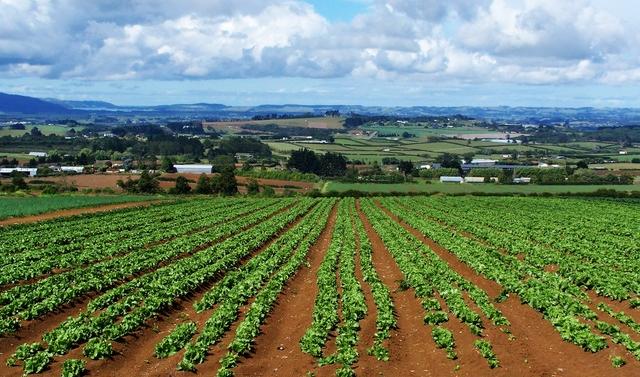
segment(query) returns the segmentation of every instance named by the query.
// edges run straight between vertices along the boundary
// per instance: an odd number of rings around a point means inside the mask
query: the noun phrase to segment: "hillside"
[[[49,102],[39,99],[25,96],[0,93],[0,112],[5,113],[39,114],[67,114],[75,112],[61,105]]]

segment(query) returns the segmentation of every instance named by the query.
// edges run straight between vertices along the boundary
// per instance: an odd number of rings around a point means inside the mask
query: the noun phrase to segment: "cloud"
[[[596,82],[614,84],[629,80],[640,81],[637,20],[621,19],[619,9],[633,9],[633,3],[625,0],[611,0],[618,4],[615,14],[608,12],[599,0],[564,2],[549,0],[385,0],[371,0],[366,10],[349,22],[330,22],[304,1],[282,0],[265,1],[197,0],[170,1],[138,0],[125,1],[33,0],[0,0],[0,77],[38,77],[95,80],[130,80],[134,79],[181,80],[276,77],[337,78],[353,77],[420,82],[518,83],[537,84]]]

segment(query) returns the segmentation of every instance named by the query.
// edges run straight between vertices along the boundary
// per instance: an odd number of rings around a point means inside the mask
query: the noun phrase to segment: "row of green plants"
[[[103,292],[129,279],[135,274],[140,274],[157,269],[159,264],[173,261],[215,241],[231,235],[242,229],[263,221],[274,213],[291,205],[292,201],[282,201],[247,214],[248,209],[238,208],[225,213],[212,213],[208,222],[210,226],[199,232],[186,234],[171,241],[119,257],[106,260],[90,266],[69,271],[54,275],[30,284],[16,286],[0,293],[0,333],[16,331],[22,320],[34,319],[53,311],[64,305],[72,302],[82,295],[92,292]],[[231,221],[239,215],[244,216]]]
[[[376,331],[374,335],[374,342],[367,351],[369,355],[375,356],[377,360],[388,361],[390,356],[389,351],[384,345],[385,340],[389,339],[391,335],[391,331],[397,327],[397,322],[395,316],[395,309],[389,288],[382,282],[373,264],[373,250],[371,242],[361,219],[356,214],[356,208],[352,207],[350,210],[354,224],[354,229],[359,238],[360,264],[364,281],[370,287],[376,309]]]
[[[636,256],[640,253],[638,232],[633,225],[637,222],[636,209],[624,206],[614,212],[615,205],[609,204],[605,208],[591,201],[573,201],[573,206],[560,209],[561,203],[554,203],[553,209],[544,208],[536,209],[540,202],[528,199],[494,200],[491,205],[476,200],[473,204],[464,198],[454,203],[440,199],[420,201],[424,206],[428,202],[431,216],[448,224],[478,236],[514,255],[526,254],[528,263],[534,263],[542,268],[546,265],[555,265],[559,267],[558,273],[580,286],[584,286],[600,295],[617,300],[629,299],[640,293],[640,259]],[[596,212],[597,218],[586,220],[580,214]],[[615,274],[610,273],[611,268],[615,270]]]
[[[567,279],[555,273],[546,271],[538,266],[528,264],[525,257],[523,261],[517,257],[504,252],[501,249],[474,239],[462,233],[454,231],[428,218],[431,208],[426,206],[422,207],[407,203],[403,206],[392,200],[384,200],[383,205],[409,224],[439,244],[446,248],[478,273],[500,284],[504,290],[500,296],[504,297],[512,293],[517,294],[520,300],[543,314],[545,318],[555,327],[563,340],[576,344],[586,351],[597,352],[607,347],[606,338],[594,333],[592,326],[598,317],[586,303],[587,298],[580,288],[574,285]]]
[[[44,334],[43,340],[46,345],[42,351],[23,361],[25,366],[29,360],[37,359],[45,367],[52,361],[44,356],[63,355],[82,344],[95,338],[107,343],[120,339],[143,326],[146,320],[170,308],[178,299],[191,293],[219,274],[233,267],[241,259],[276,235],[300,216],[307,212],[314,203],[309,200],[299,202],[288,211],[278,213],[253,227],[197,252],[189,257],[181,259],[165,267],[160,268],[153,272],[134,279],[116,289],[124,288],[126,295],[118,301],[120,294],[110,295],[111,304],[103,308],[99,313],[90,309],[68,319],[51,331]]]
[[[447,322],[449,318],[448,314],[443,309],[439,299],[445,303],[448,311],[456,317],[469,328],[470,332],[478,336],[482,336],[484,326],[482,317],[468,306],[462,293],[467,292],[468,296],[480,309],[485,316],[498,326],[502,326],[508,331],[509,322],[491,302],[485,292],[463,278],[454,271],[431,250],[381,210],[370,200],[363,200],[362,205],[364,211],[375,229],[396,261],[404,277],[403,285],[414,289],[415,296],[420,298],[422,305],[426,312],[424,319],[425,324],[431,327],[434,341],[438,348],[445,349],[449,358],[453,359],[457,358],[454,338],[442,324]],[[488,360],[490,366],[494,364]]]
[[[68,244],[54,244],[2,258],[7,263],[0,267],[0,285],[15,283],[25,280],[37,278],[52,272],[77,268],[90,263],[96,263],[107,258],[111,258],[139,251],[147,245],[154,243],[159,243],[189,232],[193,232],[205,227],[211,225],[211,212],[217,212],[225,208],[233,209],[242,207],[248,209],[255,206],[251,203],[230,203],[226,206],[222,203],[212,203],[210,210],[198,203],[190,203],[167,207],[163,207],[163,211],[144,211],[138,216],[134,216],[131,221],[126,219],[122,221],[128,228],[89,238],[82,247],[68,247]],[[184,217],[185,212],[193,214],[189,217]]]
[[[291,258],[297,248],[301,247],[310,236],[314,236],[314,229],[326,214],[326,205],[318,205],[294,227],[285,233],[263,251],[241,267],[228,273],[222,281],[217,284],[199,301],[194,304],[195,309],[200,312],[214,308],[209,318],[205,323],[197,338],[186,346],[186,351],[177,369],[195,371],[195,365],[201,363],[205,360],[209,347],[219,341],[240,314],[241,307],[246,304],[251,297],[257,294],[261,288],[281,266]],[[220,290],[222,286],[231,286],[231,288]]]

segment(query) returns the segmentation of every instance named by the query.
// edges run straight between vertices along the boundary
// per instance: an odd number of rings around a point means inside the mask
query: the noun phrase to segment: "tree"
[[[117,185],[125,191],[135,193],[157,193],[161,191],[159,183],[156,176],[151,174],[145,170],[141,174],[139,179],[134,180],[129,177],[126,181],[118,180]]]
[[[210,178],[205,174],[201,174],[196,184],[195,192],[198,194],[210,194],[213,192]]]
[[[405,179],[407,175],[411,174],[414,169],[414,164],[410,161],[404,161],[404,160],[399,162],[398,167],[405,177]]]
[[[177,171],[174,166],[172,161],[168,156],[164,156],[162,159],[161,164],[161,170],[167,173],[174,173]]]
[[[344,176],[346,172],[347,168],[347,160],[343,155],[329,152],[327,152],[319,158],[320,174],[321,176],[330,177]]]
[[[172,191],[173,194],[187,194],[191,192],[191,188],[189,184],[188,179],[182,176],[178,176],[176,179],[175,187]]]
[[[259,194],[260,190],[260,187],[258,182],[255,178],[252,178],[248,179],[246,187],[247,187],[247,193],[250,195],[255,195]]]
[[[212,184],[213,190],[214,192],[224,194],[222,195],[229,196],[234,195],[238,192],[237,183],[234,172],[234,168],[224,168],[218,176],[214,177]]]
[[[306,149],[302,149],[291,152],[291,156],[287,162],[287,167],[290,169],[295,169],[303,173],[307,173],[320,174],[320,161],[317,156],[313,151]]]
[[[22,174],[23,173],[16,172],[12,173],[12,185],[18,190],[26,190],[28,187],[27,183],[26,183]]]
[[[235,166],[235,159],[233,156],[223,155],[219,155],[214,157],[214,158],[210,160],[213,166],[214,173],[215,172],[221,172],[226,169],[231,168],[232,170]]]
[[[450,168],[461,169],[460,160],[459,156],[454,154],[446,153],[444,153],[436,158],[436,162],[440,163],[443,168]]]
[[[34,127],[30,132],[31,136],[35,137],[39,137],[43,136],[42,132],[36,127]]]
[[[466,163],[471,163],[476,153],[470,152],[463,154],[463,158]]]
[[[577,162],[577,169],[588,169],[588,163],[586,161],[582,160]]]

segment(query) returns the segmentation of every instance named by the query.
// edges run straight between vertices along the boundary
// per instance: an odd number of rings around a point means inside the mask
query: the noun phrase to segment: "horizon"
[[[0,1],[0,91],[39,98],[105,101],[121,106],[150,106],[172,104],[212,103],[251,106],[270,104],[377,106],[382,107],[491,107],[640,108],[640,18],[630,0],[580,0],[569,4],[543,0],[506,1],[502,0],[457,0],[442,4],[436,1],[388,0],[291,1],[287,0],[232,2],[168,1],[158,5],[150,1],[89,2]]]

